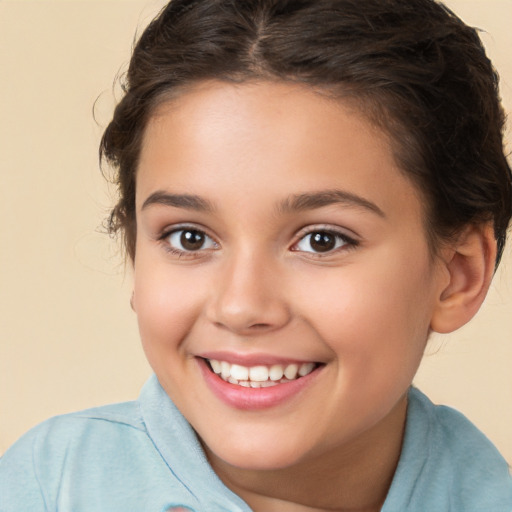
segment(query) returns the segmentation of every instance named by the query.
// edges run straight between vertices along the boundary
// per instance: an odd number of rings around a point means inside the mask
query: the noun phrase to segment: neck
[[[405,395],[387,416],[371,429],[365,432],[348,444],[300,462],[290,467],[275,470],[263,471],[242,469],[228,465],[205,447],[206,452],[212,467],[228,488],[244,499],[254,512],[378,512],[384,502],[396,469],[400,455],[406,416],[407,403]]]

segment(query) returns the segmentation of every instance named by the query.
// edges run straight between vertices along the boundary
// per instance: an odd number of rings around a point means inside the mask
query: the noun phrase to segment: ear
[[[431,329],[436,332],[443,333],[452,332],[467,323],[477,312],[484,300],[490,285],[494,271],[496,255],[496,243],[492,225],[488,223],[479,225],[470,225],[462,233],[455,243],[447,249],[441,264],[447,272],[449,277],[447,285],[445,284],[438,297],[431,321]]]

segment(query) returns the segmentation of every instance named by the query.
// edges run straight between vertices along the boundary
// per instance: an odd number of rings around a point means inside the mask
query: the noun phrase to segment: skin
[[[418,368],[432,323],[451,283],[450,258],[432,259],[424,229],[423,207],[416,189],[396,165],[388,138],[356,111],[300,86],[277,83],[230,84],[211,82],[200,85],[160,107],[146,128],[137,177],[137,237],[134,267],[134,304],[145,353],[162,386],[198,433],[211,464],[221,479],[256,511],[380,511],[398,462],[406,414],[406,393]],[[302,391],[278,406],[256,411],[239,410],[226,404],[210,391],[199,369],[197,357],[213,349],[240,355],[269,355],[288,360],[322,362],[322,368]],[[290,210],[294,196],[335,190],[360,198]],[[172,230],[182,229],[184,224],[209,235],[203,248],[182,253],[178,235],[166,236]],[[337,249],[323,253],[313,252],[308,232],[340,232]],[[161,200],[148,201],[155,193],[198,195],[201,204],[174,206]]]

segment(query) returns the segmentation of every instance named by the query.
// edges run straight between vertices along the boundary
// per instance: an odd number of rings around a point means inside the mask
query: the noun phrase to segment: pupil
[[[183,231],[180,238],[180,242],[184,249],[194,251],[192,250],[197,250],[201,248],[204,243],[204,234],[198,231],[188,230],[190,231]]]
[[[315,251],[320,252],[326,252],[333,249],[335,246],[335,237],[331,234],[323,232],[319,232],[312,234],[310,242],[311,246]]]

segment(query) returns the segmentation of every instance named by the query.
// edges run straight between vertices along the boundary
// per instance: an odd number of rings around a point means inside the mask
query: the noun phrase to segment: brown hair
[[[476,30],[467,26],[442,4],[433,0],[172,0],[148,26],[135,46],[124,86],[125,95],[117,106],[101,142],[100,158],[108,161],[114,169],[120,196],[110,218],[111,232],[122,231],[128,256],[134,259],[136,238],[135,199],[136,172],[144,129],[155,108],[172,95],[199,81],[211,79],[241,82],[256,79],[299,82],[357,102],[363,112],[386,129],[395,145],[395,154],[403,170],[421,190],[427,207],[426,225],[433,242],[452,237],[470,223],[493,222],[498,246],[497,264],[502,254],[512,209],[512,182],[510,169],[503,151],[504,116],[498,94],[498,77],[486,55]]]

